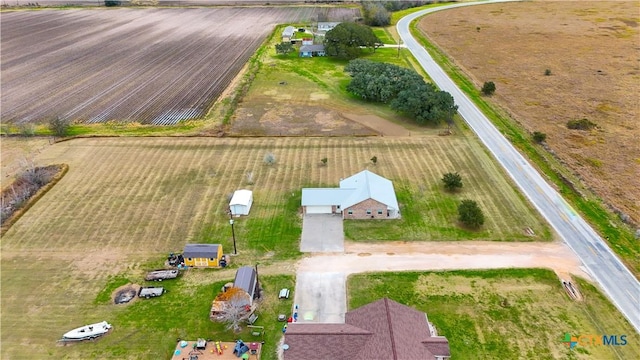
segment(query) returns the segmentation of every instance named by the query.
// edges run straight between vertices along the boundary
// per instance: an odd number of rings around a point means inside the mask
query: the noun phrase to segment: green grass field
[[[177,281],[166,298],[167,306],[163,313],[170,317],[182,294],[193,294],[194,319],[180,328],[174,320],[156,319],[156,323],[142,323],[147,328],[139,338],[133,320],[126,321],[144,303],[121,307],[103,303],[106,293],[125,279],[134,282],[147,271],[161,266],[168,252],[181,251],[186,243],[222,243],[226,254],[232,252],[231,229],[225,211],[229,196],[235,189],[246,188],[254,190],[254,203],[249,216],[235,219],[238,256],[232,257],[232,266],[258,263],[267,268],[287,265],[278,269],[293,274],[292,260],[299,257],[298,246],[301,222],[299,215],[300,188],[306,186],[336,186],[340,179],[367,168],[396,182],[406,221],[429,225],[406,229],[391,221],[374,226],[374,230],[347,228],[349,237],[356,239],[377,238],[383,232],[393,238],[428,240],[462,238],[454,229],[458,226],[447,215],[447,201],[438,198],[456,198],[442,192],[439,182],[443,172],[458,167],[466,180],[463,195],[480,201],[489,221],[477,237],[501,241],[522,240],[524,226],[532,227],[538,240],[545,238],[547,227],[510,184],[474,138],[460,135],[449,137],[432,136],[393,138],[113,138],[77,139],[48,146],[35,157],[36,163],[67,163],[69,172],[4,235],[0,246],[2,326],[2,359],[20,358],[26,342],[35,358],[62,357],[68,351],[74,353],[69,358],[94,357],[92,344],[60,348],[54,343],[66,330],[94,321],[111,320],[126,333],[117,332],[103,343],[111,349],[104,358],[156,358],[170,349],[177,335],[199,331],[217,331],[206,317],[212,289],[200,286],[234,277],[218,278],[215,272],[194,272]],[[424,206],[424,200],[443,207],[420,216],[409,213]],[[148,345],[158,348],[157,352],[124,356],[127,348],[147,349]],[[276,164],[269,166],[262,162],[267,151],[276,155]],[[246,172],[253,172],[253,186],[247,183]],[[11,139],[2,140],[3,150],[11,146]],[[375,154],[379,163],[374,167],[369,160]],[[321,166],[319,160],[328,157],[327,166]],[[194,287],[184,287],[181,283],[193,283]],[[120,345],[110,343],[120,339]]]
[[[434,324],[439,334],[448,337],[452,359],[636,359],[640,354],[640,337],[626,320],[600,292],[587,282],[578,279],[577,283],[585,298],[585,302],[573,302],[566,294],[553,271],[536,269],[433,272],[380,273],[350,276],[348,280],[349,309],[357,308],[384,296],[427,313],[430,322]],[[574,336],[591,334],[626,335],[628,344],[624,346],[580,346],[570,351],[562,342],[565,333],[570,333]]]

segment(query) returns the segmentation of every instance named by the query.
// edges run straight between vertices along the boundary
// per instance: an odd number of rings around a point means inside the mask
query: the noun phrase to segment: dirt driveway
[[[344,252],[344,241],[343,220],[341,216],[328,214],[306,214],[303,219],[303,223],[301,239],[300,251],[305,252]]]
[[[583,269],[578,258],[565,244],[559,242],[547,243],[513,243],[475,242],[387,242],[382,244],[368,243],[345,243],[345,254],[320,254],[302,259],[298,264],[295,302],[299,307],[300,322],[307,315],[307,322],[335,323],[344,321],[344,314],[347,309],[345,283],[347,276],[355,273],[416,270],[420,271],[439,270],[514,268],[548,268],[554,270],[560,278],[567,278],[571,275],[577,275],[589,279],[590,277]]]

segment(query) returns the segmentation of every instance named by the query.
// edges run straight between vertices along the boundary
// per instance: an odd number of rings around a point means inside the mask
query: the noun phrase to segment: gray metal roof
[[[370,198],[384,204],[389,208],[399,210],[394,188],[391,181],[368,170],[363,171],[341,181],[340,182],[340,188],[351,188],[356,190],[350,196],[343,201],[342,208],[347,208]]]
[[[257,276],[256,272],[254,268],[249,266],[244,266],[239,268],[236,274],[234,281],[234,286],[242,289],[246,291],[250,295],[252,299],[254,298],[257,286]]]
[[[218,244],[186,244],[183,253],[183,258],[217,258],[218,248],[222,245]]]
[[[293,36],[293,32],[294,33],[296,29],[292,26],[288,26],[283,30],[282,35],[284,37],[289,37]]]
[[[331,205],[340,206],[345,209],[368,199],[372,199],[384,204],[390,209],[400,210],[399,208],[393,185],[391,181],[368,170],[365,170],[350,177],[340,181],[340,188],[302,188],[302,206],[324,206]]]
[[[324,52],[325,50],[325,46],[320,44],[316,45],[305,45],[301,46],[299,51],[302,52]]]
[[[343,202],[346,197],[347,199],[354,190],[354,189],[325,188],[324,188],[304,188],[302,191],[302,206],[318,206],[339,205]]]

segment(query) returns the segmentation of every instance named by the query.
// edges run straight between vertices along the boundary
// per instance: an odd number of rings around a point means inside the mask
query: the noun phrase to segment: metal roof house
[[[319,31],[323,31],[325,32],[331,30],[337,26],[341,22],[318,22],[317,26],[317,30]]]
[[[362,360],[444,360],[450,358],[450,350],[447,338],[439,335],[429,321],[425,313],[386,298],[385,298],[345,313],[345,324],[297,323],[288,324],[284,342],[289,347],[283,352],[285,360],[301,359],[310,360],[339,359]]]
[[[324,45],[318,44],[320,45],[304,45],[300,47],[299,52],[299,56],[302,57],[308,57],[325,56],[325,49]]]
[[[340,188],[302,188],[302,206],[305,214],[324,214],[341,213],[344,219],[395,219],[400,217],[400,211],[392,181],[367,170],[365,170],[340,181]]]
[[[223,255],[222,245],[218,244],[186,244],[183,253],[184,262],[186,266],[197,267],[216,267],[220,266],[220,260]]]
[[[282,40],[284,41],[288,41],[292,38],[294,33],[296,32],[296,28],[292,26],[286,26],[282,33]]]
[[[230,199],[229,207],[232,215],[248,215],[253,201],[253,196],[251,190],[238,190],[235,191],[231,200]]]
[[[255,268],[248,266],[243,266],[237,270],[233,285],[234,287],[239,288],[243,290],[249,295],[252,303],[254,299],[259,298],[259,289],[258,276]]]

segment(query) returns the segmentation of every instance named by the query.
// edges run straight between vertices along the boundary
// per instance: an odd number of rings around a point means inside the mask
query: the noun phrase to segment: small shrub
[[[569,129],[578,130],[590,130],[596,127],[597,125],[589,120],[585,118],[577,120],[571,120],[567,122],[567,126]]]
[[[546,69],[544,73],[545,76],[550,76],[552,73],[550,69]]]
[[[459,221],[465,225],[471,228],[478,228],[484,224],[484,215],[482,211],[476,202],[472,200],[463,200],[458,207]]]
[[[455,173],[446,173],[441,180],[443,181],[445,189],[449,191],[454,191],[463,187],[463,183],[462,182],[461,177],[457,172]]]
[[[322,158],[321,161],[322,165],[326,166],[328,161],[328,158],[326,157]]]
[[[370,159],[374,166],[375,165],[376,165],[378,160],[377,156],[374,156]]]
[[[482,88],[481,90],[482,94],[489,96],[494,94],[496,89],[495,83],[491,81],[484,83]]]
[[[32,123],[24,123],[19,125],[20,133],[21,135],[26,137],[30,137],[35,135],[35,125]]]
[[[275,164],[276,162],[276,158],[274,154],[272,153],[267,153],[264,157],[263,161],[264,161],[265,164],[271,166]]]
[[[532,137],[535,142],[539,144],[542,143],[546,140],[546,134],[541,132],[535,131],[534,133],[533,131]]]
[[[66,136],[70,127],[70,121],[59,117],[56,117],[49,120],[49,128],[54,135],[58,137],[62,137]]]
[[[249,185],[253,185],[254,183],[254,173],[251,171],[247,171],[245,175],[246,179],[246,183]]]

